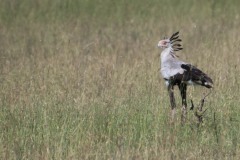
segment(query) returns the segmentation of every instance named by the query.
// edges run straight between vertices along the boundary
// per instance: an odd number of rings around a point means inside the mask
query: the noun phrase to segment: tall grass
[[[0,159],[236,159],[240,158],[239,131],[240,112],[239,103],[240,81],[239,34],[239,1],[234,1],[156,1],[136,1],[84,0],[78,1],[38,0],[34,1],[26,0],[19,1],[15,0],[10,1],[2,0],[0,4],[0,77]],[[169,120],[170,106],[165,85],[159,74],[159,51],[156,46],[157,42],[163,37],[171,34],[179,29],[183,41],[184,51],[179,53],[180,57],[204,70],[213,78],[215,87],[213,92],[207,99],[205,107],[208,108],[202,125],[198,128],[193,113],[189,111],[187,125],[180,125],[180,108],[178,108],[177,121],[172,125]],[[190,87],[188,91],[189,105],[192,98],[196,105],[207,90],[199,87]],[[176,89],[177,102],[180,107],[180,99]]]

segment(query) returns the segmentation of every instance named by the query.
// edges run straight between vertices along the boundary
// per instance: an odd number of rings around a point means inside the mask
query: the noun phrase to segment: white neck
[[[173,50],[172,47],[167,47],[169,48],[165,48],[161,53],[161,66],[164,66],[162,65],[168,61],[168,60],[173,58],[171,54],[172,50]]]

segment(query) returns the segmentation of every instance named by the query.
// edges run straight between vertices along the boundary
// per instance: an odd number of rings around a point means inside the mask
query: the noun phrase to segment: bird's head
[[[161,48],[166,49],[164,48],[169,48],[169,47],[174,51],[178,51],[183,49],[182,47],[181,49],[181,44],[176,43],[179,42],[183,41],[180,39],[179,38],[179,32],[174,33],[170,38],[164,38],[164,39],[159,41],[158,43],[158,47]]]
[[[171,43],[170,45],[170,40],[168,39],[162,39],[164,40],[160,40],[158,43],[158,47],[161,48],[165,49],[166,48],[170,47]]]

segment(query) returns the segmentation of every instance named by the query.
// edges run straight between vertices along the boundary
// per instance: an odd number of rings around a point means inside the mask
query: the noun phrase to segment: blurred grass
[[[40,0],[32,1],[28,0],[16,1],[0,0],[0,103],[1,107],[0,118],[0,159],[236,159],[240,158],[239,133],[239,97],[240,87],[239,46],[240,40],[238,32],[239,28],[239,1],[174,1],[146,1],[142,0],[136,1],[85,0],[57,1]],[[159,73],[159,51],[156,47],[157,42],[163,37],[171,34],[179,29],[183,41],[184,51],[179,54],[181,58],[196,65],[210,75],[215,83],[214,92],[207,99],[206,107],[208,107],[204,125],[197,129],[193,113],[189,112],[189,121],[185,126],[181,126],[178,113],[178,121],[174,124],[170,124],[169,119],[170,107],[166,89]],[[199,87],[190,87],[188,97],[194,100],[196,105],[206,90]],[[180,106],[179,94],[176,100]]]

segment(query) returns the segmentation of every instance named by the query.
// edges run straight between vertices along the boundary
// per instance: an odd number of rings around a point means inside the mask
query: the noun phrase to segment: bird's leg
[[[186,122],[187,114],[187,106],[186,95],[187,85],[183,83],[179,84],[181,85],[178,85],[180,90],[182,101],[182,112],[181,119],[182,123],[185,123]]]
[[[173,88],[174,90],[173,85],[169,84],[168,88],[169,98],[170,96],[170,101],[172,113],[171,117],[172,115],[172,122],[174,122],[174,119],[176,110],[176,106],[174,94],[173,90]]]

